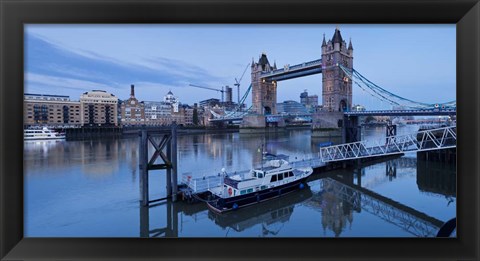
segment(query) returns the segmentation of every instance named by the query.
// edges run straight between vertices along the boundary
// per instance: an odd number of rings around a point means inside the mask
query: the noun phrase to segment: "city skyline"
[[[188,86],[193,84],[220,89],[224,85],[232,86],[253,59],[257,61],[261,53],[266,52],[270,63],[276,62],[278,68],[286,64],[292,65],[320,58],[323,33],[328,41],[338,26],[347,43],[351,37],[354,50],[354,68],[380,86],[400,96],[418,101],[433,103],[447,102],[456,99],[456,60],[455,25],[28,25],[25,30],[25,92],[67,95],[73,98],[93,89],[101,89],[112,93],[122,100],[128,98],[130,85],[135,84],[137,99],[142,100],[160,101],[170,89],[182,103],[192,104],[210,98],[221,98],[220,93]],[[289,100],[299,101],[301,92],[307,88],[309,94],[321,96],[322,85],[321,74],[280,82],[278,89],[278,102]],[[361,104],[371,110],[390,107],[354,85],[353,92],[353,104]],[[250,68],[249,66],[241,83],[241,97],[250,83]],[[237,89],[233,88],[233,101],[237,101]],[[251,95],[247,99],[247,106],[251,105]]]

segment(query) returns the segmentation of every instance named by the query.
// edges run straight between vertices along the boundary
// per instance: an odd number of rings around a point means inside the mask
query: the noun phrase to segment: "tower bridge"
[[[276,62],[271,65],[265,53],[261,54],[257,62],[252,59],[251,68],[251,84],[247,91],[242,99],[243,102],[251,90],[252,96],[252,106],[248,111],[227,112],[223,115],[214,115],[210,122],[232,122],[240,123],[240,132],[265,132],[267,127],[285,127],[290,115],[279,114],[277,110],[277,90],[279,82],[282,81],[315,74],[322,74],[322,110],[301,116],[309,119],[314,129],[341,129],[343,143],[356,142],[360,140],[359,116],[456,116],[456,101],[439,104],[430,104],[409,100],[380,87],[353,69],[353,57],[354,51],[351,39],[348,44],[343,38],[338,28],[336,28],[332,38],[327,41],[324,34],[321,49],[321,58],[292,65],[286,65],[281,68],[277,68]],[[397,110],[352,111],[352,88],[354,84],[364,91],[381,100],[389,103],[394,106],[403,106],[407,109]]]
[[[345,79],[346,75],[339,66],[335,66],[340,63],[347,68],[353,69],[353,46],[351,40],[347,48],[347,43],[343,39],[339,29],[337,28],[332,38],[327,42],[324,35],[321,49],[322,54],[320,59],[305,62],[292,66],[286,65],[282,68],[278,69],[275,62],[272,66],[264,52],[260,57],[258,62],[252,61],[251,68],[252,96],[252,107],[251,114],[244,117],[243,127],[257,127],[262,128],[268,126],[264,116],[277,114],[277,82],[290,79],[316,74],[322,73],[322,102],[327,111],[345,111],[352,107],[352,82]]]

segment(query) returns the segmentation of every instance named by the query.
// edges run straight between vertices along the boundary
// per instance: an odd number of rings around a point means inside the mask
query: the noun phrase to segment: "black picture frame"
[[[479,187],[479,121],[480,5],[477,0],[444,0],[414,1],[410,0],[372,1],[359,0],[297,1],[266,0],[262,1],[218,0],[178,0],[138,1],[46,0],[30,1],[0,0],[1,31],[0,146],[0,211],[0,259],[5,260],[95,260],[193,259],[197,260],[206,259],[261,259],[372,260],[479,260]],[[457,91],[458,119],[457,218],[457,238],[400,239],[396,238],[352,238],[330,239],[286,238],[260,239],[184,238],[179,239],[89,238],[23,238],[23,57],[23,27],[24,23],[453,23],[457,25]]]

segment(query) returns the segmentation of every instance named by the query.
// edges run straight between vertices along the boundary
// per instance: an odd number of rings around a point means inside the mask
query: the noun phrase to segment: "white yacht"
[[[306,180],[313,172],[312,167],[300,168],[293,168],[285,159],[277,159],[267,161],[264,166],[258,169],[253,169],[249,172],[243,175],[238,174],[230,176],[226,175],[222,185],[209,189],[212,198],[207,203],[209,208],[218,213],[233,210],[284,195],[297,190],[302,189],[306,186]]]
[[[65,134],[61,133],[59,133],[46,127],[41,128],[43,129],[24,129],[24,140],[46,140],[61,139],[65,139]]]

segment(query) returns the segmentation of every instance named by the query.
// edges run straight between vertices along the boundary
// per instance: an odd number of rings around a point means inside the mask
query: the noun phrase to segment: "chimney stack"
[[[134,86],[132,83],[131,88],[131,95],[130,93],[131,98],[134,98],[135,97],[134,90]]]

